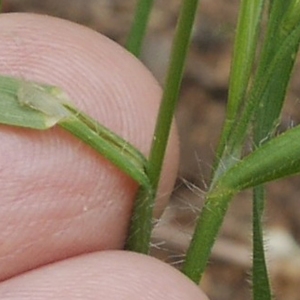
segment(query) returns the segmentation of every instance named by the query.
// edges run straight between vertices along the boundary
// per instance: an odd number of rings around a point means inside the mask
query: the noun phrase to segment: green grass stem
[[[226,146],[228,153],[232,153],[233,159],[237,149],[240,149],[248,135],[248,129],[252,119],[253,115],[259,107],[264,107],[266,110],[262,101],[265,93],[272,91],[271,87],[276,77],[275,74],[284,68],[290,74],[292,70],[292,66],[289,61],[294,58],[297,52],[295,49],[298,49],[300,38],[300,23],[284,40],[268,66],[260,76],[256,76],[254,85],[251,91],[244,110],[241,117],[236,122],[235,130],[230,137]],[[283,80],[278,79],[279,81],[275,82],[274,88],[281,88],[281,92],[285,92],[288,83],[285,79],[286,74],[282,75]],[[225,159],[220,160],[227,166],[230,165]],[[235,157],[235,162],[232,158],[231,160],[233,164],[237,161]],[[269,97],[265,98],[270,101]],[[281,109],[282,104],[279,104]],[[280,100],[283,98],[277,98]],[[270,100],[274,101],[276,100],[272,99]]]
[[[252,282],[253,300],[272,300],[271,290],[267,268],[265,256],[264,246],[263,231],[263,219],[265,197],[264,196],[264,186],[258,186],[254,188],[253,199],[253,233],[252,237],[253,243],[253,259],[252,278]]]
[[[229,166],[235,163],[236,159],[240,156],[242,145],[237,146],[234,151],[227,152],[231,132],[235,129],[236,124],[236,120],[245,104],[246,98],[246,94],[255,59],[262,13],[265,1],[266,0],[242,0],[238,20],[235,40],[233,57],[231,67],[230,82],[226,118],[221,137],[217,151],[216,160],[214,164],[214,170],[212,186],[226,169]]]
[[[189,47],[192,29],[197,10],[198,0],[184,0],[182,6],[174,39],[170,62],[161,103],[158,116],[150,154],[149,158],[147,171],[151,184],[153,190],[156,191],[158,186],[161,171],[174,114],[178,99],[187,53]],[[141,187],[134,205],[134,211],[130,229],[129,237],[125,248],[137,252],[148,253],[150,245],[150,238],[153,225],[152,216],[152,212],[154,204],[154,198],[148,197],[146,200],[139,196],[144,194],[143,188]],[[139,216],[145,215],[142,211],[148,211],[148,216],[151,215],[151,219],[144,219]],[[145,228],[144,232],[139,228]],[[151,214],[148,210],[151,209]]]
[[[218,233],[228,207],[229,203],[234,195],[243,190],[264,184],[264,183],[300,173],[300,146],[299,142],[300,136],[300,125],[291,129],[277,137],[272,139],[257,149],[224,173],[219,179],[213,190],[208,193],[204,207],[201,211],[191,243],[189,247],[183,269],[184,274],[197,283],[199,282],[207,264],[211,250]]]
[[[193,237],[187,252],[182,272],[193,281],[198,284],[201,279],[207,265],[211,250],[223,221],[223,219],[230,201],[234,194],[229,192],[228,193],[214,194],[209,194],[207,195],[205,204],[201,211]]]
[[[256,109],[253,131],[254,132],[253,139],[256,148],[261,146],[273,137],[280,122],[279,120],[292,70],[295,60],[299,45],[296,43],[290,47],[290,51],[282,62],[274,71],[270,80],[261,98],[260,103]],[[272,298],[265,256],[262,223],[263,213],[264,215],[265,190],[264,186],[259,186],[254,188],[253,197],[253,259],[252,282],[253,300],[269,300]],[[270,11],[270,18],[266,38],[266,42],[263,49],[255,83],[259,82],[263,78],[265,70],[272,61],[279,47],[297,26],[296,18],[295,11],[297,11],[297,7],[295,7],[295,1],[278,1],[276,0]],[[253,90],[257,86],[254,85]]]
[[[184,0],[179,19],[172,49],[169,67],[167,75],[162,100],[158,116],[151,150],[149,158],[149,164],[148,171],[149,177],[154,189],[158,186],[161,171],[164,158],[173,117],[176,107],[178,101],[180,88],[187,54],[189,47],[192,29],[197,10],[198,0]]]
[[[139,57],[142,47],[143,40],[145,35],[153,4],[153,0],[139,0],[136,7],[136,10],[133,23],[126,43],[125,48],[134,55],[138,57]]]

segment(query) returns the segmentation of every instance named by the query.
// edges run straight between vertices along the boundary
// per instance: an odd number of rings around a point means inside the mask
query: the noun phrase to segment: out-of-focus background
[[[202,0],[194,30],[191,47],[177,112],[177,121],[181,138],[181,161],[177,184],[168,209],[154,231],[152,254],[176,267],[180,267],[192,233],[196,217],[203,204],[203,195],[210,173],[215,150],[224,117],[227,94],[231,54],[239,4],[239,0]],[[268,194],[267,213],[265,218],[266,248],[268,252],[268,264],[276,299],[293,300],[300,298],[300,178],[293,178],[268,185]],[[249,282],[251,271],[251,192],[245,192],[238,196],[232,203],[213,251],[210,263],[201,285],[211,300],[251,299],[251,289]],[[137,0],[42,0],[3,0],[4,12],[32,12],[56,16],[86,25],[106,35],[124,46],[132,19]],[[141,59],[163,86],[166,67],[181,0],[156,0]],[[284,130],[300,122],[300,69],[298,65],[295,71],[279,130]]]

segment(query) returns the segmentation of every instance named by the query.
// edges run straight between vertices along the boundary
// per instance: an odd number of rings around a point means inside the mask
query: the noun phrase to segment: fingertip
[[[202,292],[199,287],[189,280],[180,272],[162,262],[148,256],[130,252],[120,251],[105,251],[81,256],[47,266],[4,282],[0,286],[0,298],[4,300],[11,299],[41,299],[45,300],[50,299],[72,299],[76,300],[91,299],[105,299],[109,300],[120,299],[175,300],[207,300],[206,296]]]

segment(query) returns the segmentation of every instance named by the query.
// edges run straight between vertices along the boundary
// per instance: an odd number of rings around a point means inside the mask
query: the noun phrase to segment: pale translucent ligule
[[[61,100],[62,98],[59,93],[60,89],[55,89],[55,93],[51,93],[51,91],[42,86],[37,84],[24,81],[20,86],[17,92],[17,98],[19,102],[22,106],[29,107],[46,115],[47,117],[45,120],[47,126],[51,127],[58,123],[59,121],[63,119],[71,116],[70,111],[65,108]]]

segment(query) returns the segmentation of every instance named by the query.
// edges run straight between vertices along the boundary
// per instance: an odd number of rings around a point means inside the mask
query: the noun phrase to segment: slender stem
[[[191,34],[193,25],[197,10],[198,0],[185,0],[182,7],[174,40],[170,63],[167,75],[164,91],[156,125],[149,161],[148,173],[154,189],[156,190],[159,180],[166,149],[171,126],[178,99],[187,52],[189,47]]]
[[[221,225],[229,203],[232,197],[232,193],[220,193],[213,195],[207,195],[206,203],[201,212],[197,224],[192,240],[190,244],[182,271],[182,272],[198,285],[208,261],[212,247]]]
[[[178,22],[171,55],[170,63],[166,80],[162,101],[159,112],[152,144],[148,165],[146,169],[151,185],[153,191],[157,190],[159,180],[168,140],[169,135],[178,98],[183,72],[191,35],[193,25],[197,10],[198,0],[184,0]],[[143,198],[141,195],[145,194],[142,186],[134,205],[134,211],[129,233],[129,237],[126,245],[126,249],[143,253],[148,253],[150,244],[150,239],[152,227],[152,214],[155,197],[155,193],[150,197]],[[142,218],[145,214],[148,218]],[[140,228],[146,228],[145,232]]]
[[[266,263],[263,239],[262,219],[264,208],[264,201],[265,203],[264,194],[264,186],[259,186],[254,188],[253,201],[253,263],[252,280],[253,300],[272,300],[271,292]]]
[[[208,193],[204,207],[201,211],[191,243],[187,252],[186,260],[182,271],[192,280],[198,283],[203,273],[209,257],[211,249],[216,238],[226,212],[229,203],[233,196],[240,191],[248,188],[264,184],[264,183],[284,177],[299,174],[300,170],[300,146],[298,142],[300,134],[300,125],[278,136],[257,149],[234,166],[227,170],[218,181],[216,186]]]
[[[134,55],[138,57],[140,54],[142,46],[142,44],[146,31],[147,26],[152,8],[153,4],[153,0],[139,0],[138,4],[137,5],[134,19],[128,38],[126,44],[126,49],[132,53]]]
[[[140,186],[135,199],[134,206],[134,212],[132,216],[130,227],[130,234],[129,234],[125,245],[125,249],[141,253],[148,254],[150,247],[150,240],[153,224],[152,216],[153,212],[153,205],[155,198],[155,194],[153,189],[148,189],[142,186]],[[151,205],[148,204],[151,203]]]
[[[228,151],[232,142],[232,133],[236,127],[236,123],[245,104],[247,90],[254,63],[259,35],[260,25],[263,8],[266,0],[242,0],[240,7],[240,9],[234,47],[234,51],[231,66],[230,82],[227,109],[226,118],[217,151],[216,160],[214,164],[214,172],[213,176],[212,187],[225,170],[236,162],[236,158],[240,157],[242,147],[242,143],[238,144],[232,151]]]

